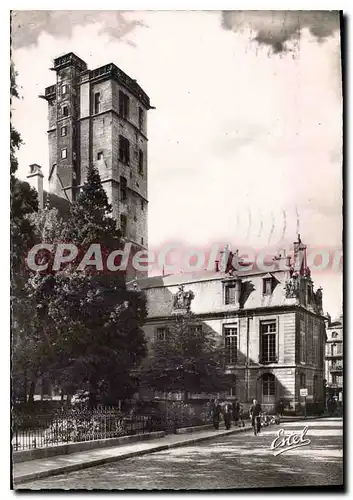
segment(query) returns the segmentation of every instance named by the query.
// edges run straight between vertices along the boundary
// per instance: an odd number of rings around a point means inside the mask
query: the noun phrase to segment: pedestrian
[[[236,400],[233,402],[232,409],[233,418],[234,422],[235,426],[236,426],[240,425],[239,420],[244,428],[245,424],[243,418],[243,410],[242,406],[238,400]]]
[[[250,408],[249,413],[253,429],[254,429],[254,434],[255,436],[260,433],[261,427],[261,419],[260,415],[262,411],[261,406],[257,401],[258,400],[254,399],[253,404]]]
[[[229,430],[231,426],[232,414],[231,403],[226,401],[223,406],[223,416],[226,429]]]
[[[283,416],[284,410],[284,406],[285,406],[283,401],[281,399],[276,405],[276,406],[275,410],[278,415]]]
[[[212,415],[213,425],[216,430],[220,429],[219,428],[220,419],[221,409],[220,403],[218,399],[215,399],[212,405]]]

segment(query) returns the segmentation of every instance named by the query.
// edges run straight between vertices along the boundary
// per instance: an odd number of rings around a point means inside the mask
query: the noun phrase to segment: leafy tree
[[[13,285],[15,285],[17,275],[23,273],[25,268],[24,259],[29,248],[33,245],[34,239],[34,227],[28,218],[28,214],[38,211],[38,197],[36,191],[26,183],[18,180],[15,175],[18,168],[18,162],[16,154],[22,143],[21,137],[18,131],[10,124],[10,182],[11,204],[11,261],[12,267]],[[16,73],[13,64],[11,64],[10,77],[11,75],[11,99],[19,97],[16,82]]]
[[[26,360],[26,354],[23,346],[29,343],[23,337],[23,332],[28,321],[33,315],[27,308],[28,315],[23,313],[28,305],[24,290],[28,275],[25,263],[25,258],[28,250],[35,242],[35,228],[28,215],[38,211],[38,199],[36,191],[29,186],[29,184],[18,180],[15,175],[18,169],[18,162],[16,154],[22,143],[20,134],[11,123],[10,128],[10,227],[11,257],[11,291],[12,355],[12,381],[14,393],[18,393],[21,387],[23,395],[26,399],[26,369],[22,369],[22,376],[20,376],[22,360]],[[10,68],[11,86],[10,91],[11,99],[19,97],[16,81],[16,71],[12,63]]]
[[[56,329],[51,319],[42,313],[42,309],[47,309],[47,303],[51,297],[39,294],[38,290],[48,289],[47,280],[51,280],[50,276],[27,270],[23,280],[23,287],[21,291],[21,300],[16,300],[16,315],[14,319],[16,327],[16,340],[13,347],[12,368],[12,375],[15,400],[32,401],[37,379],[44,375],[51,374],[52,367],[56,360],[54,354],[53,333]],[[28,215],[28,219],[34,228],[34,243],[46,242],[51,243],[62,242],[63,222],[56,208],[50,208],[48,202],[44,209]],[[42,257],[39,253],[38,261]]]
[[[200,329],[193,327],[198,323],[197,317],[189,311],[188,313],[177,316],[168,322],[166,337],[162,339],[157,339],[152,343],[150,356],[144,364],[141,374],[142,383],[166,394],[170,392],[182,392],[186,401],[190,393],[212,393],[222,391],[228,388],[230,384],[228,377],[225,375],[224,356],[223,350],[213,332],[205,328]]]
[[[76,268],[92,243],[101,245],[104,262],[109,253],[121,247],[115,221],[97,170],[91,167],[81,193],[71,207],[69,219],[63,231],[63,239],[78,246],[80,250],[76,259],[68,264],[64,264],[60,270],[44,275],[38,275],[34,284],[36,302],[42,305],[40,313],[44,323],[48,317],[55,327],[50,329],[50,341],[55,353],[51,369],[52,376],[68,393],[86,389],[89,394],[89,403],[93,406],[99,402],[111,402],[127,397],[134,390],[131,372],[139,363],[146,353],[146,342],[142,328],[146,315],[145,297],[140,293],[126,290],[124,272],[110,272],[106,269],[98,270],[93,266],[88,266],[82,270]]]

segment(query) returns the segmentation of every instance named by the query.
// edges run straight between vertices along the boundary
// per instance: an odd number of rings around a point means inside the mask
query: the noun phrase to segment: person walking
[[[221,408],[220,403],[218,399],[215,399],[212,406],[212,419],[214,428],[217,430],[219,429],[220,418],[221,412]]]
[[[254,434],[255,436],[260,433],[261,427],[261,420],[260,415],[262,411],[261,406],[257,401],[258,400],[254,399],[253,404],[250,408],[249,413],[253,429],[254,429]]]
[[[226,401],[223,406],[223,416],[226,429],[229,430],[231,426],[232,414],[232,410],[230,402]]]
[[[242,406],[238,400],[236,400],[233,402],[232,409],[233,418],[235,426],[237,426],[241,424],[244,428],[245,424],[243,418],[243,410]]]

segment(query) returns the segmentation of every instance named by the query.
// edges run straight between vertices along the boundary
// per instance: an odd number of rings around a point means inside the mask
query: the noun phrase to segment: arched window
[[[268,373],[263,375],[262,380],[262,387],[263,403],[272,403],[275,397],[276,390],[275,383],[275,377],[272,373]]]

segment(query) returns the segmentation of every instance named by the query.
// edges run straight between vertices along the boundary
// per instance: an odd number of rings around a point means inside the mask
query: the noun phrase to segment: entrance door
[[[269,407],[274,407],[276,402],[276,380],[274,375],[270,373],[267,373],[262,376],[261,380],[262,390],[262,404]]]

